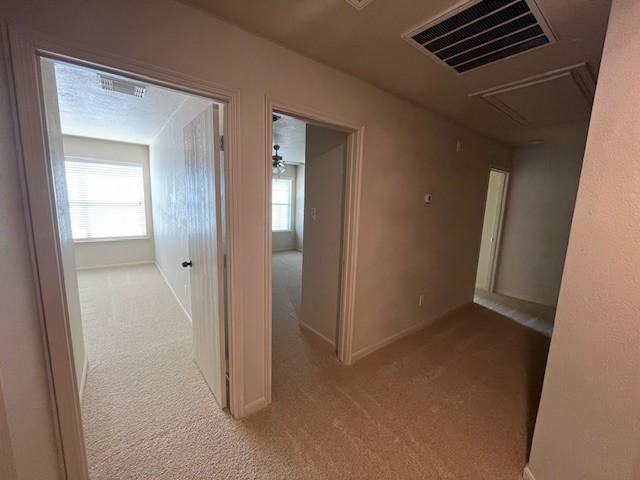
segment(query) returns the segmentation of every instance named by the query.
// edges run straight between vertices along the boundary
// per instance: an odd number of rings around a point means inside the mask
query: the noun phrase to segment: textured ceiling
[[[271,0],[267,1],[243,0],[181,0],[186,3],[266,37],[301,53],[352,74],[485,134],[511,144],[523,144],[539,137],[550,125],[539,128],[520,124],[477,97],[468,94],[586,61],[594,77],[598,71],[611,0],[538,0],[537,4],[558,39],[557,43],[461,74],[444,67],[420,52],[401,38],[402,34],[460,4],[459,0],[376,0],[361,10],[356,10],[344,0]]]
[[[97,71],[60,62],[56,62],[55,68],[61,121],[63,134],[142,144],[149,144],[161,129],[169,118],[188,96],[188,95],[148,84],[146,95],[142,98],[101,89],[99,85]]]
[[[273,145],[278,144],[281,148],[279,152],[285,163],[294,164],[303,164],[305,159],[306,123],[299,119],[278,113],[279,119],[273,123]]]

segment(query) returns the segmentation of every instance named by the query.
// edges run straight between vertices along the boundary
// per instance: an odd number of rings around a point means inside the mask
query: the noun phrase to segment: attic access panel
[[[533,0],[471,0],[402,35],[406,40],[425,54],[460,73],[466,72],[555,42],[555,37],[539,9]]]

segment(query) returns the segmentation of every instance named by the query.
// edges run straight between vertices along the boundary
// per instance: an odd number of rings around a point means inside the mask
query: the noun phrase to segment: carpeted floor
[[[294,251],[274,255],[273,378],[273,405],[248,419],[236,420],[217,408],[191,359],[190,327],[154,266],[86,271],[79,275],[90,362],[83,411],[92,480],[168,479],[458,479],[517,480],[526,461],[548,346],[548,339],[475,304],[346,368],[339,364],[329,346],[298,328],[296,319],[299,297],[300,255]]]

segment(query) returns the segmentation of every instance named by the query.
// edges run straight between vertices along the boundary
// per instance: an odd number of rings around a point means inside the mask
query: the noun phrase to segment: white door
[[[491,170],[489,180],[484,217],[481,243],[476,281],[476,287],[483,290],[492,291],[498,244],[504,208],[504,199],[506,190],[507,178],[507,173],[496,170]]]
[[[77,278],[71,222],[71,216],[67,190],[65,162],[54,62],[44,58],[40,60],[42,88],[46,118],[48,148],[50,157],[53,186],[55,197],[55,203],[61,263],[64,277],[64,286],[76,377],[77,386],[80,397],[82,396],[82,389],[87,371],[87,354],[85,345],[81,313],[79,290]]]
[[[220,144],[218,106],[211,105],[184,128],[184,134],[187,186],[187,198],[189,218],[189,250],[190,258],[182,265],[190,268],[194,358],[204,378],[220,407],[226,407],[227,398],[224,319],[224,276],[222,230],[222,222],[220,164]]]

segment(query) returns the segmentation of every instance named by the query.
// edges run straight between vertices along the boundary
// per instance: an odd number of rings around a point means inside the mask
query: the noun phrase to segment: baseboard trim
[[[386,346],[423,329],[435,322],[452,314],[472,304],[474,302],[465,302],[465,303],[447,311],[411,326],[397,333],[391,335],[373,344],[363,348],[353,353],[352,358],[354,362],[361,359],[370,354]]]
[[[83,270],[87,270],[107,268],[111,268],[122,267],[142,265],[149,264],[155,264],[154,260],[148,260],[144,261],[128,262],[123,263],[105,264],[100,265],[88,266],[76,267],[76,270],[80,271]]]
[[[79,391],[79,395],[80,403],[82,404],[85,388],[87,375],[88,373],[88,356],[85,350],[85,356],[84,358],[82,374],[80,380]]]
[[[546,307],[557,308],[557,305],[551,305],[539,299],[535,299],[530,297],[506,290],[502,289],[494,289],[494,291],[488,293],[492,293],[509,297],[519,300],[537,304],[537,305],[541,305]]]
[[[334,347],[336,346],[335,341],[333,341],[312,327],[302,321],[299,321],[299,326],[308,331],[318,337],[325,342]]]
[[[183,313],[191,324],[192,322],[192,318],[182,303],[174,290],[171,285],[163,271],[160,267],[157,262],[153,262],[157,269],[160,273],[165,283],[174,297],[176,301]]]
[[[529,466],[530,465],[526,465],[524,469],[522,479],[525,480],[535,480],[535,478]]]

